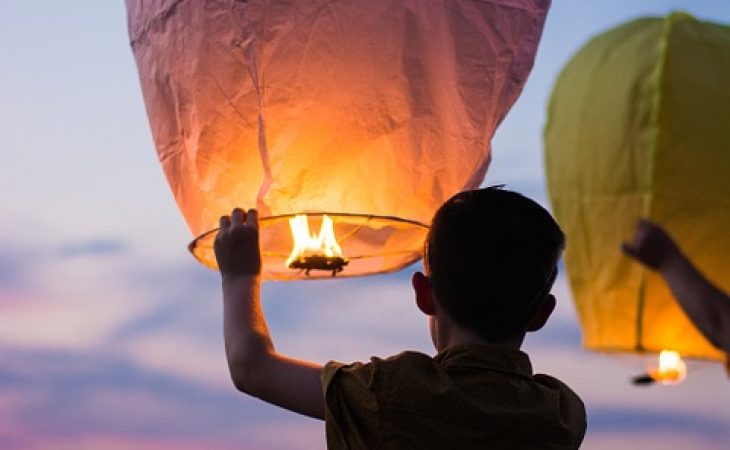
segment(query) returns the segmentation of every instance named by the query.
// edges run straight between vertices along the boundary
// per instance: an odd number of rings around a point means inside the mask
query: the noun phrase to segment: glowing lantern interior
[[[550,1],[538,0],[424,1],[402,0],[335,1],[329,0],[204,2],[167,0],[127,0],[129,33],[157,153],[177,203],[195,239],[189,248],[207,267],[216,268],[212,245],[219,217],[235,207],[257,208],[261,218],[261,244],[266,279],[290,279],[332,276],[332,272],[294,269],[302,257],[288,261],[294,246],[288,219],[304,213],[315,230],[326,211],[348,262],[338,277],[391,272],[419,259],[428,224],[435,210],[454,193],[480,186],[490,161],[490,138],[519,95],[532,65]]]

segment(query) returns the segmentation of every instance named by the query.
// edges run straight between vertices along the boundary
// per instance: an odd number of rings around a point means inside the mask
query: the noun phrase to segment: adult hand
[[[622,249],[624,253],[653,269],[660,270],[681,254],[676,244],[663,228],[645,219],[641,219],[638,223],[632,243],[622,243]]]
[[[230,216],[221,216],[220,221],[220,228],[214,243],[215,254],[219,269],[224,279],[234,278],[238,276],[257,275],[261,273],[261,258],[259,244],[259,233],[258,214],[255,209],[251,209],[246,212],[239,208],[234,208]]]

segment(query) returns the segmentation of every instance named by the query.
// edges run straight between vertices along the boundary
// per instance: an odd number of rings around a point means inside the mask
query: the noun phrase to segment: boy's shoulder
[[[391,374],[396,374],[396,378],[411,371],[423,372],[428,370],[433,365],[433,357],[420,352],[408,350],[388,357],[372,356],[368,362],[355,362],[347,364],[336,361],[331,361],[324,365],[321,378],[325,392],[336,377],[338,382],[345,382],[350,385],[358,385],[372,391],[383,387],[383,381],[393,382]]]
[[[349,364],[331,361],[324,367],[323,378],[331,379],[336,373],[341,372],[345,375],[356,375],[372,387],[385,381],[396,384],[401,379],[407,379],[411,385],[422,376],[429,378],[429,383],[434,381],[431,377],[437,374],[451,378],[476,377],[512,379],[516,382],[530,382],[543,386],[547,389],[563,391],[578,397],[567,384],[555,377],[544,374],[534,374],[529,356],[523,351],[490,345],[469,345],[454,346],[440,352],[433,357],[418,351],[408,350],[386,357],[372,356],[368,362],[356,362]]]
[[[542,374],[534,374],[529,356],[523,351],[490,345],[461,345],[451,347],[432,356],[416,351],[409,350],[387,357],[371,357],[369,362],[358,362],[347,364],[332,361],[325,366],[323,372],[323,386],[325,390],[335,377],[350,388],[367,390],[374,395],[397,401],[409,396],[429,399],[428,393],[438,392],[443,393],[452,391],[455,396],[467,392],[471,395],[492,398],[506,396],[513,401],[522,399],[528,404],[538,398],[549,403],[551,397],[570,406],[579,414],[584,412],[584,405],[579,396],[564,382],[553,376]]]
[[[327,421],[341,420],[345,417],[359,417],[358,423],[376,423],[389,429],[410,430],[413,437],[424,435],[424,428],[438,424],[439,432],[430,439],[440,443],[443,437],[454,437],[464,433],[476,439],[493,440],[498,435],[513,443],[528,436],[545,442],[568,443],[567,449],[581,441],[585,430],[585,409],[582,401],[567,385],[556,378],[543,374],[533,375],[528,355],[520,351],[488,346],[458,346],[444,351],[433,357],[419,352],[407,351],[385,358],[373,357],[369,362],[348,364],[331,363],[324,367],[329,379],[324,385],[328,407],[333,409]]]

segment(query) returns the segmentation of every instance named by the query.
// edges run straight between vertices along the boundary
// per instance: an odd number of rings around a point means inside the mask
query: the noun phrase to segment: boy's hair
[[[486,341],[497,341],[518,336],[525,332],[525,328],[537,303],[548,294],[556,275],[556,265],[565,244],[565,236],[549,212],[537,203],[517,193],[496,186],[456,194],[438,209],[433,219],[426,244],[425,263],[438,302],[455,321],[479,333]]]

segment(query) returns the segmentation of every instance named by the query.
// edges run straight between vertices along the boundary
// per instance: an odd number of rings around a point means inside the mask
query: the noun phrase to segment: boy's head
[[[548,294],[557,274],[556,266],[565,244],[564,234],[548,211],[535,202],[517,193],[496,187],[461,192],[450,199],[435,213],[427,239],[424,257],[426,271],[430,279],[430,286],[438,304],[457,324],[474,332],[487,342],[499,342],[515,338],[521,339],[525,332],[540,328],[551,312],[555,300]],[[531,324],[540,308],[549,310],[543,313],[538,325]],[[549,308],[545,308],[546,300],[552,301]]]

